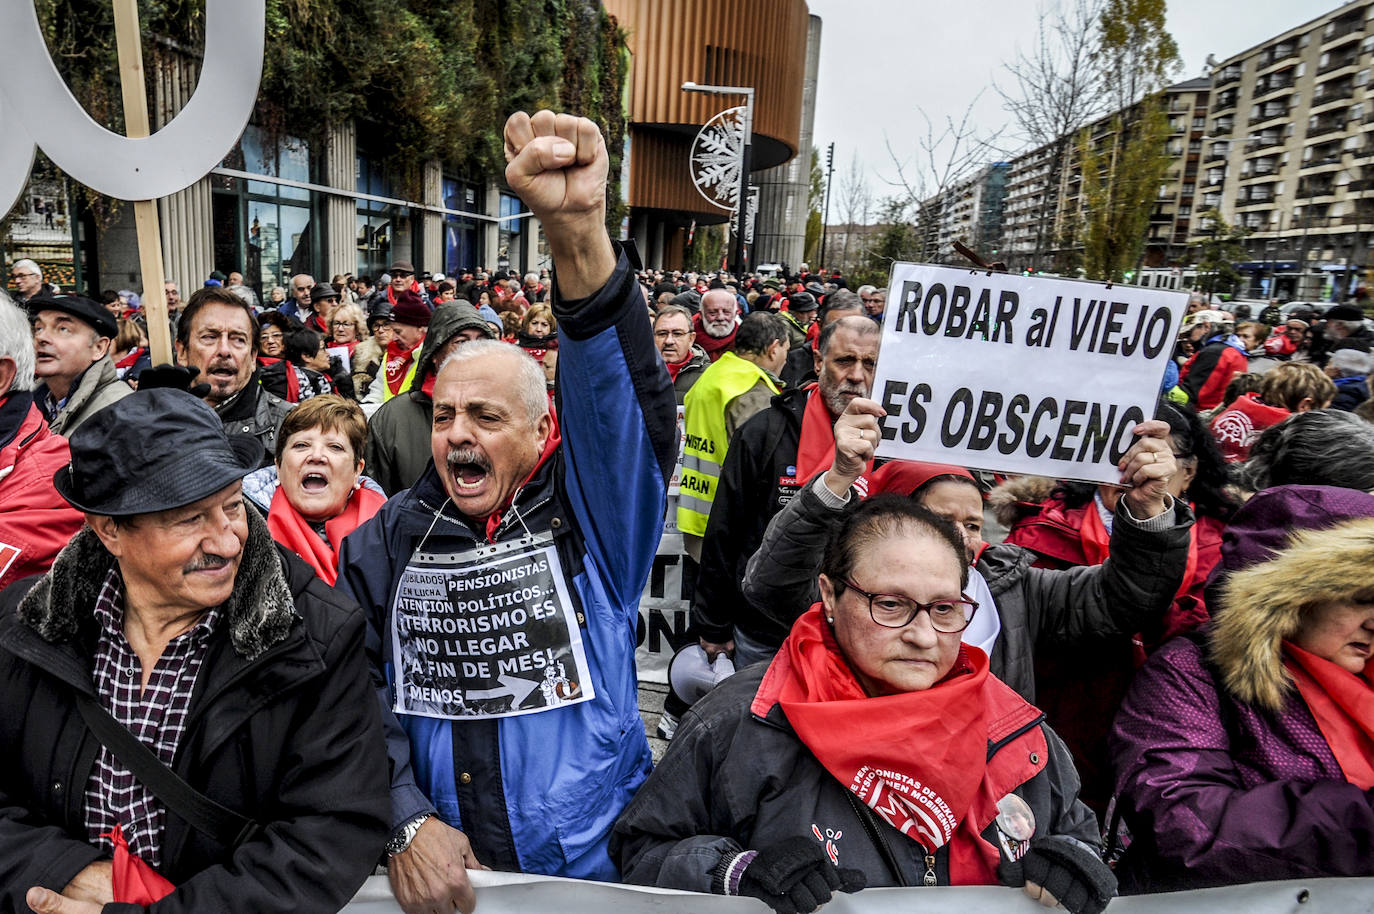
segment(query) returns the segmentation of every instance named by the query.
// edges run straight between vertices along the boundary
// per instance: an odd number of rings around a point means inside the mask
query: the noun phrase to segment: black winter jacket
[[[380,717],[363,650],[364,622],[358,607],[323,584],[301,560],[273,543],[257,512],[247,511],[250,530],[234,589],[200,670],[173,769],[193,787],[263,826],[258,834],[232,850],[195,830],[170,809],[166,812],[161,873],[179,888],[156,906],[158,912],[335,912],[344,905],[372,871],[389,833],[389,784]],[[91,674],[97,627],[91,609],[113,558],[86,528],[62,551],[48,575],[17,582],[0,594],[0,749],[8,773],[0,781],[0,912],[28,912],[23,895],[33,885],[60,891],[79,871],[103,855],[87,838],[82,809],[86,786],[101,745],[81,720],[72,696],[80,690],[94,695]],[[105,912],[143,911],[135,905],[106,905]]]
[[[804,481],[795,478],[801,423],[809,391],[787,390],[773,397],[768,408],[746,421],[730,442],[703,541],[701,566],[690,618],[694,634],[719,644],[731,639],[736,626],[755,639],[775,647],[783,641],[790,627],[758,611],[744,597],[741,588],[747,563],[760,544],[770,520],[795,496]]]
[[[735,674],[694,705],[684,717],[663,760],[617,822],[610,847],[627,882],[701,892],[710,892],[713,872],[723,856],[764,847],[793,836],[832,835],[839,866],[863,870],[869,886],[922,886],[926,867],[923,848],[881,819],[828,772],[796,735],[776,703],[763,718],[751,712],[751,705],[768,665],[760,662]],[[1094,813],[1077,800],[1079,780],[1064,743],[1042,722],[1035,722],[988,745],[988,759],[1002,752],[1025,751],[1019,737],[1037,726],[1043,731],[1050,756],[1044,769],[1012,791],[1027,802],[1035,818],[1037,836],[1066,835],[1096,850],[1101,843]],[[947,844],[934,855],[938,885],[950,885]],[[996,846],[995,824],[982,835]]]

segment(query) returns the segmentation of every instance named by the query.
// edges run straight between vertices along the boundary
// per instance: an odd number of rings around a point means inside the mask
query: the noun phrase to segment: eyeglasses
[[[279,341],[283,339],[283,334],[279,331],[269,331],[260,333],[260,339],[264,341]]]
[[[10,280],[16,280],[27,277],[36,277],[42,275],[38,273],[28,273],[10,273]]]
[[[676,330],[655,330],[653,334],[656,339],[665,339],[669,338],[678,339],[687,337],[692,331]]]
[[[335,320],[330,322],[331,326],[342,327],[352,327],[356,326],[356,321],[352,320]]]
[[[927,612],[934,630],[941,633],[950,634],[961,632],[969,626],[978,608],[977,602],[966,599],[937,601],[930,603],[921,603],[901,595],[874,593],[867,592],[848,579],[844,579],[845,585],[867,599],[870,615],[874,622],[884,627],[896,629],[903,628],[911,623],[922,610]]]
[[[406,271],[396,270],[392,272],[392,278],[400,278],[409,277],[414,275],[413,273]]]

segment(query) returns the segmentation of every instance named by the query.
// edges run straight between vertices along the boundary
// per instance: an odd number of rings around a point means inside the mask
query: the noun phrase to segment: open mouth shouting
[[[301,482],[301,488],[306,493],[321,493],[328,490],[330,482],[328,478],[324,473],[317,471],[310,471],[303,475]]]
[[[472,448],[460,448],[450,452],[446,461],[449,473],[459,491],[465,494],[476,494],[483,489],[490,476],[492,466],[484,455]]]

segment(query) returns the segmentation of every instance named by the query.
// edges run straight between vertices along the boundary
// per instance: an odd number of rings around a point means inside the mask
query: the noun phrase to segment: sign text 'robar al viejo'
[[[1152,416],[1187,298],[1183,293],[1118,284],[1104,284],[898,262],[893,269],[883,321],[883,337],[873,396],[887,411],[877,452],[880,457],[941,462],[985,469],[1105,482],[1118,481],[1117,464],[1133,441],[1132,427]]]

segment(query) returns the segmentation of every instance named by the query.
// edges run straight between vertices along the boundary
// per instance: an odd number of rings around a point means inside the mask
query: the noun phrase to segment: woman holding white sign
[[[610,848],[628,882],[759,898],[781,914],[812,911],[839,891],[854,891],[869,885],[1003,885],[1019,887],[1046,905],[1062,904],[1076,914],[1100,913],[1114,893],[1116,880],[1098,855],[1097,819],[1077,798],[1078,780],[1066,750],[1035,709],[990,673],[987,653],[960,640],[981,609],[967,594],[969,573],[964,541],[943,519],[906,498],[880,496],[844,516],[827,545],[819,581],[822,599],[799,618],[771,664],[755,664],[729,678],[687,712],[664,759],[616,824]]]
[[[993,673],[1029,701],[1035,701],[1034,655],[1046,645],[1099,644],[1104,637],[1124,640],[1163,617],[1185,576],[1192,512],[1167,492],[1179,469],[1168,438],[1169,424],[1152,420],[1136,425],[1137,439],[1121,460],[1122,483],[1132,486],[1120,499],[1111,536],[1111,556],[1103,565],[1059,570],[1032,567],[1036,555],[1022,547],[982,543],[982,494],[967,469],[941,466],[912,486],[912,474],[899,472],[902,462],[892,462],[866,482],[868,491],[890,491],[907,496],[960,527],[967,545],[967,559],[989,588],[993,604],[984,607],[997,618],[999,633],[987,645]],[[856,398],[836,423],[836,462],[801,491],[770,523],[761,546],[749,562],[742,591],[760,611],[789,626],[818,596],[816,557],[829,534],[860,497],[859,483],[877,442],[882,407],[870,400]]]

